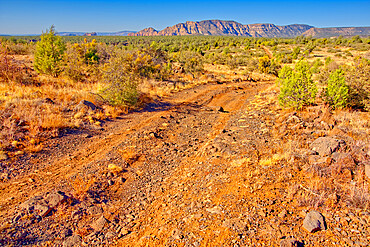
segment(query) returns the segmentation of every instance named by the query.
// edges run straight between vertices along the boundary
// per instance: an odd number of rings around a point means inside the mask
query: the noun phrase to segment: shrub
[[[69,78],[76,82],[81,81],[86,77],[84,67],[84,60],[77,52],[75,48],[75,45],[68,44],[67,47],[66,51],[64,55],[64,65],[63,74]]]
[[[98,53],[96,40],[94,39],[89,43],[85,38],[83,43],[76,43],[72,45],[68,44],[66,51],[64,55],[64,68],[63,70],[65,75],[74,81],[80,81],[84,79],[91,78],[91,75],[94,75],[99,78],[100,72],[98,66],[100,60],[104,60],[107,55],[102,53],[103,59],[100,59]]]
[[[323,66],[323,62],[319,59],[317,59],[312,63],[311,72],[315,74],[320,72],[320,68]]]
[[[292,57],[293,59],[297,59],[299,54],[300,54],[301,51],[299,46],[296,46],[293,50]]]
[[[328,84],[324,91],[324,99],[326,103],[327,103],[334,108],[342,108],[347,106],[349,96],[348,92],[349,92],[348,86],[346,85],[344,73],[341,69],[337,69],[329,75]]]
[[[268,56],[264,56],[264,57],[259,58],[259,62],[258,67],[260,72],[262,73],[271,74],[277,76],[278,76],[278,72],[281,67],[279,63],[274,59],[269,59]]]
[[[168,70],[168,67],[163,52],[150,48],[137,51],[126,52],[128,51],[117,51],[114,57],[111,58],[110,62],[106,67],[103,73],[103,78],[107,86],[100,91],[101,96],[112,105],[133,106],[136,104],[139,96],[138,85],[142,82],[144,78],[163,78]]]
[[[199,53],[187,51],[176,53],[174,57],[175,61],[179,62],[184,69],[185,72],[188,73],[194,74],[199,73],[203,71],[203,58]],[[225,58],[225,55],[221,55],[221,57]],[[226,62],[226,58],[225,61],[223,64],[227,63]]]
[[[38,73],[42,73],[51,75],[57,77],[61,72],[63,55],[65,50],[65,46],[60,37],[55,35],[55,30],[53,25],[51,28],[41,35],[41,39],[36,45],[36,50],[34,56],[34,65],[35,69]]]
[[[308,63],[304,61],[299,61],[301,62],[297,63],[294,70],[286,66],[280,71],[279,76],[279,82],[281,85],[279,99],[279,103],[283,106],[289,107],[293,107],[297,109],[301,109],[305,105],[313,103],[315,99],[317,91],[316,85],[312,79],[312,75]]]
[[[128,53],[121,53],[113,57],[103,73],[104,82],[108,85],[99,91],[100,95],[110,104],[114,106],[118,105],[123,106],[132,106],[136,104],[139,95],[137,87],[138,87],[139,76],[138,73],[128,69],[127,66],[130,60],[133,61],[133,56]]]
[[[349,68],[346,74],[346,80],[349,86],[349,106],[356,108],[360,108],[369,111],[370,109],[370,60],[363,58],[357,57],[354,61],[354,66]]]

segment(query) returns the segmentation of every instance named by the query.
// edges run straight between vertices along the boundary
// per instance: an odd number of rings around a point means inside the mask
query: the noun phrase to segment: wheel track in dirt
[[[229,106],[233,110],[241,107],[240,101],[234,101],[227,96],[227,92],[233,91],[239,85],[231,84],[211,84],[199,87],[178,93],[186,96],[186,98],[178,97],[176,94],[168,99],[172,106],[162,111],[152,113],[148,112],[137,112],[124,117],[133,120],[133,123],[128,126],[119,127],[115,132],[78,148],[78,150],[55,161],[50,162],[51,164],[38,171],[37,174],[33,173],[14,179],[9,182],[0,184],[0,191],[2,195],[0,203],[1,209],[0,215],[4,215],[11,206],[17,205],[31,197],[41,193],[49,191],[53,189],[57,181],[65,180],[82,170],[85,165],[103,158],[114,147],[121,143],[125,137],[146,127],[151,125],[163,115],[168,115],[172,112],[183,107],[184,105],[193,104],[203,105],[205,102],[207,106],[217,107],[215,102],[222,104],[227,101],[232,102],[226,107],[226,111]],[[209,137],[214,138],[220,130],[221,126],[227,122],[228,116],[226,113],[219,123],[215,126],[217,130]],[[185,94],[186,91],[190,91],[190,95]],[[137,119],[143,119],[143,121],[137,121]],[[241,101],[246,99],[242,97]],[[124,119],[123,124],[127,122]],[[245,83],[238,83],[241,85]]]

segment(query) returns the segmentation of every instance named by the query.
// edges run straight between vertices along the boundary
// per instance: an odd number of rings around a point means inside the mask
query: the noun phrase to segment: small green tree
[[[57,77],[61,73],[62,61],[64,52],[66,49],[65,45],[62,41],[61,37],[55,35],[55,29],[52,25],[51,28],[41,35],[41,39],[36,45],[36,50],[34,56],[34,66],[35,70],[39,73],[48,74]]]
[[[120,53],[111,58],[110,62],[106,68],[103,73],[103,79],[107,86],[99,91],[100,95],[107,101],[112,105],[129,106],[134,106],[137,102],[139,95],[138,89],[137,88],[140,81],[141,83],[140,77],[138,73],[133,71],[132,66],[134,59],[133,55],[129,53]]]
[[[346,85],[344,72],[340,69],[336,70],[330,74],[327,87],[324,91],[324,99],[326,103],[327,103],[334,108],[342,108],[347,106],[349,95],[349,89],[347,85]]]
[[[312,75],[310,71],[310,67],[307,62],[301,61],[295,65],[294,70],[286,66],[280,71],[279,76],[279,82],[281,85],[279,99],[279,103],[283,106],[289,107],[293,107],[297,109],[301,109],[305,105],[313,103],[315,99],[317,91],[316,83],[312,79]]]

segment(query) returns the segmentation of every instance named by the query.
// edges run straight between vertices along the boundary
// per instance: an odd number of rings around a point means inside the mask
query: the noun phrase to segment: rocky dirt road
[[[269,89],[274,82],[231,82],[221,84],[211,83],[176,93],[169,97],[153,102],[141,111],[128,114],[117,120],[105,123],[104,129],[80,133],[71,133],[49,143],[49,149],[12,166],[15,176],[9,175],[0,185],[0,246],[38,245],[43,246],[269,246],[286,244],[282,239],[296,238],[290,246],[330,246],[342,243],[345,237],[334,228],[339,226],[334,217],[335,212],[327,212],[325,216],[328,230],[311,233],[301,227],[308,206],[297,207],[293,202],[291,188],[302,184],[302,169],[285,161],[286,133],[279,135],[279,114],[273,111],[277,96]],[[367,244],[367,227],[355,230],[356,239],[346,236],[349,243]],[[367,214],[358,220],[366,224]]]

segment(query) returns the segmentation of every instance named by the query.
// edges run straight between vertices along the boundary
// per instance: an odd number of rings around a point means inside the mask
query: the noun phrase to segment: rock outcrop
[[[303,36],[310,36],[315,38],[328,37],[333,37],[344,36],[342,37],[355,36],[357,35],[362,36],[370,36],[370,27],[333,27],[331,28],[312,28],[302,33]]]
[[[188,21],[184,23],[180,23],[162,30],[158,31],[152,28],[146,28],[136,33],[132,33],[128,36],[166,36],[189,35],[204,35],[227,36],[263,37],[293,37],[301,35],[305,31],[309,30],[313,26],[297,24],[285,26],[277,26],[273,24],[254,24],[246,25],[233,21],[211,20],[206,20],[198,22]]]

